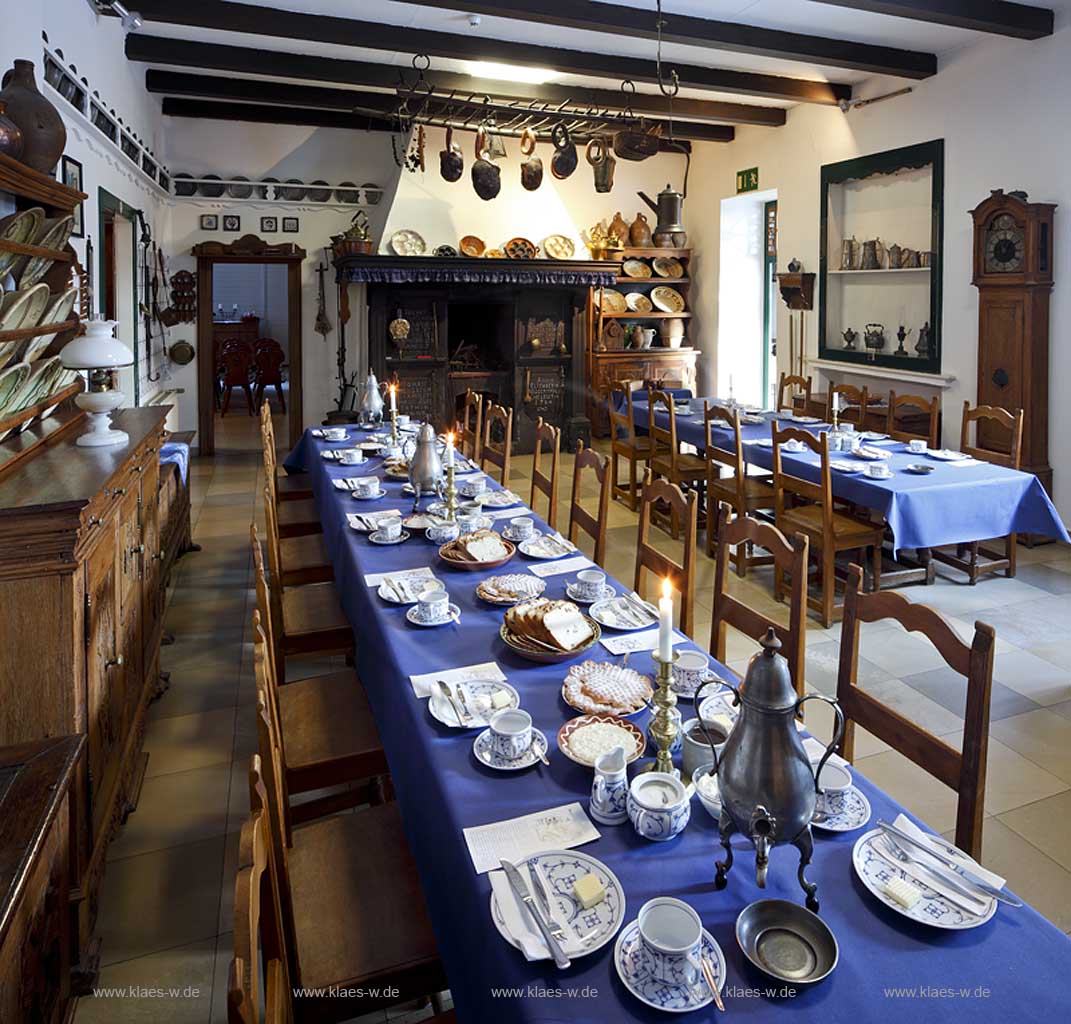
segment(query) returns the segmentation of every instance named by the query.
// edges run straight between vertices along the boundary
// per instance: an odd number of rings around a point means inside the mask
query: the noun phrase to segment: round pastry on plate
[[[588,660],[582,663],[571,666],[562,687],[563,700],[578,711],[593,714],[606,714],[623,717],[637,713],[644,708],[653,695],[651,680],[630,668],[624,667],[614,662],[599,662]]]

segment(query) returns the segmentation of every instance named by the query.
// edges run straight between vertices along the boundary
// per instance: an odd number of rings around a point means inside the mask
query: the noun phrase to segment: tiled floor
[[[231,954],[233,888],[238,832],[247,809],[245,770],[255,742],[248,619],[252,606],[247,530],[263,483],[257,462],[255,421],[231,416],[217,426],[220,452],[214,460],[194,460],[190,471],[195,537],[204,550],[180,560],[166,621],[177,642],[163,650],[163,666],[171,672],[171,688],[151,709],[146,741],[150,765],[139,806],[111,848],[101,904],[102,986],[174,987],[185,992],[174,998],[85,998],[78,1005],[78,1022],[214,1022],[226,1020],[226,974]],[[972,588],[944,578],[933,588],[906,588],[900,592],[939,607],[966,636],[977,619],[991,623],[998,631],[987,793],[983,860],[1008,878],[1012,887],[1065,931],[1071,930],[1071,679],[1066,648],[1071,635],[1071,549],[1052,545],[1020,550],[1021,567],[1017,579],[990,578]],[[860,683],[916,721],[957,744],[963,715],[963,686],[924,642],[895,626],[876,624],[862,630]],[[857,737],[857,767],[923,819],[951,836],[955,812],[955,795],[871,736]],[[808,626],[807,677],[812,690],[834,692],[839,651],[839,625],[826,631],[813,621]],[[636,516],[621,504],[611,504],[607,570],[624,581],[632,580]],[[713,563],[700,556],[696,640],[709,641]],[[772,601],[768,577],[760,570],[743,583],[732,575],[731,588],[777,616],[784,611]],[[738,636],[730,638],[727,660],[740,671],[755,646]],[[528,497],[530,459],[515,459],[513,486]],[[808,722],[819,735],[829,734],[829,716],[818,710]],[[560,494],[570,494],[572,458],[566,457]],[[299,667],[294,679],[325,668],[311,662]],[[669,537],[655,539],[671,549]]]

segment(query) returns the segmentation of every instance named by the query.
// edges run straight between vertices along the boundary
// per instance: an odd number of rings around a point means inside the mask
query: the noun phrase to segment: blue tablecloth
[[[1037,534],[1071,542],[1054,504],[1035,475],[985,463],[958,466],[908,452],[906,444],[877,445],[890,452],[891,477],[883,480],[870,479],[862,473],[848,474],[835,470],[831,473],[834,496],[881,513],[891,529],[896,548],[924,548],[1004,536],[1012,532]],[[763,425],[742,425],[741,433],[747,464],[772,470],[772,449],[751,442],[770,437],[772,414]],[[676,414],[678,440],[705,449],[703,402],[715,399],[695,398],[689,415]],[[820,458],[810,450],[801,454],[781,453],[785,469],[803,478],[818,482]],[[650,421],[647,399],[634,398],[634,422],[645,432]],[[934,471],[926,476],[904,472],[905,465],[921,462],[934,465]],[[656,422],[668,427],[668,413],[663,407],[656,412]],[[718,431],[727,449],[733,448],[729,428]],[[857,462],[849,453],[836,452],[831,458]],[[807,424],[805,430],[826,430],[828,425]],[[781,427],[791,425],[785,413],[779,421]]]
[[[460,1022],[654,1022],[668,1019],[638,1002],[619,982],[612,961],[613,942],[559,973],[549,961],[531,965],[501,939],[490,920],[488,876],[475,874],[461,830],[577,801],[587,806],[593,774],[563,757],[553,741],[560,724],[574,713],[560,698],[564,667],[537,665],[511,654],[497,637],[503,611],[484,604],[473,593],[481,574],[450,570],[437,561],[436,548],[419,535],[396,547],[378,547],[346,525],[346,511],[412,507],[398,483],[386,482],[387,498],[361,503],[332,487],[331,478],[377,471],[379,462],[344,468],[318,457],[326,444],[307,433],[286,462],[287,468],[309,471],[341,600],[357,637],[357,668],[375,714]],[[1000,910],[986,926],[958,934],[914,926],[876,901],[854,877],[850,855],[858,833],[817,837],[811,877],[817,882],[822,914],[840,941],[840,964],[829,980],[786,1001],[761,994],[728,996],[729,1015],[735,1020],[775,1021],[787,1001],[798,1020],[850,1024],[889,1020],[910,1013],[914,1024],[941,1023],[971,1013],[976,1023],[1060,1019],[1068,1006],[1071,942],[1033,909]],[[730,987],[776,989],[746,962],[734,939],[735,918],[745,905],[764,896],[803,901],[796,879],[797,856],[794,848],[775,849],[766,890],[755,887],[754,859],[741,839],[727,889],[713,890],[714,860],[720,848],[715,824],[696,799],[686,832],[666,844],[641,840],[629,826],[598,826],[603,838],[580,848],[608,864],[626,889],[628,920],[647,899],[669,893],[692,904],[725,953]],[[551,767],[501,775],[477,764],[471,750],[475,733],[449,730],[435,722],[411,688],[408,675],[496,660],[551,743]],[[461,609],[461,623],[428,630],[407,624],[404,609],[382,602],[362,578],[366,573],[431,565]],[[876,817],[894,818],[901,808],[857,773],[857,784],[867,794]],[[889,989],[923,986],[964,989],[964,997],[889,995]],[[548,596],[563,596],[566,576],[548,578]],[[527,561],[519,553],[505,571],[523,571]],[[712,1007],[693,1019],[716,1019]]]

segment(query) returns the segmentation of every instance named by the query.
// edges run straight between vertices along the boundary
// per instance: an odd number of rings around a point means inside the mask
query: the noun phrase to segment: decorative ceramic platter
[[[709,1005],[714,998],[702,975],[691,985],[682,973],[678,982],[660,981],[656,976],[652,957],[640,938],[638,922],[634,920],[622,930],[614,949],[614,962],[619,978],[632,995],[647,1005],[666,1012],[687,1013]],[[719,991],[724,988],[726,976],[726,963],[721,948],[704,928],[701,940],[702,946],[701,953],[710,963]]]
[[[69,240],[73,227],[73,214],[45,221],[34,244],[47,249],[63,250]],[[18,275],[20,287],[24,289],[36,284],[48,273],[54,261],[51,257],[38,256],[29,258]]]
[[[500,628],[500,638],[514,652],[530,660],[542,663],[554,663],[574,659],[589,650],[601,638],[601,629],[592,619],[584,616],[593,632],[588,641],[570,651],[561,651],[543,646],[527,637],[511,632],[504,622]]]
[[[528,239],[521,237],[515,237],[506,242],[503,248],[505,255],[511,259],[517,259],[528,260],[535,259],[538,254],[538,247]]]
[[[684,273],[683,266],[680,261],[673,257],[658,257],[653,260],[653,268],[656,275],[660,277],[674,279],[683,277]]]
[[[426,242],[419,233],[411,229],[401,229],[392,234],[390,240],[391,247],[397,255],[406,256],[420,256],[425,254],[427,250]]]
[[[30,244],[40,231],[44,221],[45,213],[42,207],[34,207],[10,215],[0,219],[0,239],[21,244]],[[0,279],[22,258],[16,252],[0,252]]]
[[[644,733],[633,723],[621,717],[609,715],[584,714],[566,721],[560,728],[557,736],[559,749],[572,761],[586,767],[594,767],[594,758],[589,759],[572,748],[572,740],[587,727],[610,724],[618,727],[631,735],[634,742],[634,748],[626,754],[626,762],[630,763],[638,758],[644,753],[647,743]]]
[[[24,362],[19,362],[0,371],[0,418],[5,418],[7,414],[14,411],[13,406],[13,401],[19,394],[30,372],[30,365]]]
[[[652,312],[653,304],[648,296],[639,292],[629,292],[625,297],[627,306],[630,311],[644,313]]]
[[[658,286],[651,290],[650,297],[655,307],[665,312],[676,313],[682,312],[685,307],[685,301],[682,295],[674,288],[667,286]]]
[[[628,307],[625,297],[622,293],[614,289],[601,289],[599,293],[601,309],[605,313],[617,314],[626,312]]]
[[[543,242],[543,250],[547,257],[560,260],[571,260],[575,254],[575,245],[572,239],[562,234],[553,234],[546,237]]]
[[[48,302],[36,325],[46,325],[65,322],[70,315],[78,296],[78,288],[72,287],[56,295],[49,293]],[[30,339],[23,357],[27,361],[31,361],[45,352],[58,332],[53,332]]]
[[[455,694],[459,691],[465,696],[461,706],[473,717],[465,724],[461,724],[453,706],[437,688],[433,688],[428,704],[429,712],[434,719],[451,728],[465,730],[487,728],[491,717],[499,710],[516,708],[520,706],[520,697],[516,690],[507,683],[493,680],[475,678],[457,683],[454,688]],[[509,697],[509,703],[496,707],[492,707],[491,700],[496,693],[503,693]]]
[[[625,259],[622,265],[622,269],[625,276],[637,279],[649,279],[652,275],[651,267],[643,261],[635,258]]]

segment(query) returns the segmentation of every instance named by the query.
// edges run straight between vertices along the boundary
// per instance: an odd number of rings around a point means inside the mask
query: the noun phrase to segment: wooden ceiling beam
[[[397,94],[299,85],[254,79],[203,75],[148,68],[145,79],[148,92],[165,96],[279,105],[292,108],[317,109],[356,113],[365,116],[390,118],[398,108]],[[528,104],[516,105],[493,101],[487,104],[481,99],[470,101],[437,97],[431,103],[430,116],[441,118],[451,107],[460,111],[458,123],[471,116],[474,127],[485,112],[495,114],[502,125],[528,111]],[[695,141],[729,142],[733,140],[734,132],[731,126],[673,121],[673,137]],[[650,127],[661,126],[665,137],[669,134],[669,123],[652,118]],[[553,110],[548,116],[554,118]]]
[[[1050,9],[1000,0],[814,0],[819,3],[929,23],[949,26],[1028,40],[1051,36],[1054,30],[1054,12]]]
[[[736,52],[913,79],[923,79],[937,73],[937,55],[915,51],[673,13],[663,12],[663,42],[720,51]],[[400,0],[410,5],[435,7],[564,28],[653,40],[657,39],[655,10],[589,0]]]
[[[236,102],[220,102],[178,97],[165,97],[162,102],[162,113],[166,116],[266,123],[279,123],[293,125],[376,131],[395,131],[395,126],[391,120],[330,110],[303,108],[290,108],[273,105]]]
[[[465,59],[547,68],[555,72],[615,79],[627,76],[636,82],[658,83],[655,60],[639,60],[616,54],[565,49],[337,17],[284,10],[222,0],[147,0],[138,2],[138,11],[145,21],[303,41],[454,59]],[[754,72],[674,63],[682,87],[821,104],[836,104],[851,97],[851,86]],[[128,42],[149,37],[131,33]]]

